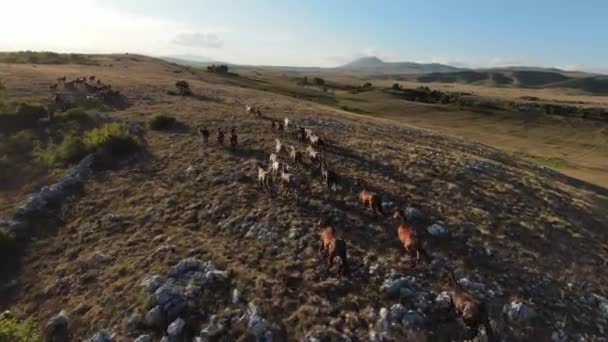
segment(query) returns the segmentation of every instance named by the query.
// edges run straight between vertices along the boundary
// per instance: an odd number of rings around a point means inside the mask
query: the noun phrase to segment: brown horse
[[[477,300],[464,289],[460,285],[457,281],[451,269],[448,269],[447,274],[450,291],[451,306],[454,310],[457,316],[461,318],[467,326],[474,330],[475,337],[479,334],[479,326],[483,325],[485,328],[487,337],[490,342],[496,341],[496,339],[489,320],[489,315],[486,307],[484,303]]]
[[[207,143],[209,138],[209,131],[206,126],[204,126],[198,130],[201,137],[204,143]]]
[[[382,209],[380,196],[376,193],[365,190],[362,190],[359,194],[359,199],[361,204],[364,208],[367,207],[372,210],[373,214],[379,213],[384,216],[384,213]]]
[[[217,130],[216,137],[218,144],[223,145],[224,141],[224,132],[220,129],[222,128],[218,128]]]
[[[416,268],[420,260],[421,255],[427,263],[430,261],[430,257],[426,251],[422,248],[421,243],[417,236],[416,231],[408,224],[405,216],[402,211],[398,210],[393,213],[393,218],[400,221],[400,225],[399,225],[397,230],[399,239],[403,246],[406,252],[410,257],[412,263],[412,267]]]
[[[323,221],[318,223],[322,230],[320,237],[320,244],[319,251],[321,258],[327,262],[327,270],[332,268],[335,258],[338,257],[341,259],[341,264],[338,271],[338,276],[350,276],[350,271],[347,256],[347,247],[345,242],[342,238],[337,238],[336,233],[333,227]]]
[[[236,132],[236,128],[232,128],[231,130],[230,143],[232,148],[236,147],[238,138]]]

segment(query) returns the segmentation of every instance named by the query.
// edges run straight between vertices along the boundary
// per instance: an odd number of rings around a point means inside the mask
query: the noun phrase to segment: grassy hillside
[[[130,323],[136,315],[146,316],[160,300],[139,284],[154,274],[168,281],[193,280],[190,286],[164,288],[162,297],[169,296],[185,320],[187,334],[200,334],[215,314],[224,340],[255,340],[254,332],[273,330],[273,341],[290,341],[313,337],[323,340],[369,340],[370,334],[386,333],[396,340],[464,340],[469,332],[443,307],[441,293],[449,289],[443,275],[446,263],[469,291],[486,302],[493,326],[505,340],[548,340],[556,333],[575,339],[600,340],[608,326],[599,317],[606,295],[606,225],[607,189],[558,173],[481,143],[440,133],[449,124],[488,137],[483,117],[489,117],[498,127],[531,134],[517,141],[531,149],[539,143],[533,137],[544,129],[565,136],[578,131],[581,144],[590,143],[582,126],[566,128],[569,123],[543,129],[543,118],[524,127],[507,117],[451,112],[446,108],[381,97],[383,91],[327,91],[297,84],[291,79],[220,75],[176,66],[146,57],[103,56],[98,66],[60,65],[38,66],[0,64],[0,74],[10,101],[48,97],[48,83],[63,75],[94,75],[113,84],[127,96],[131,107],[107,113],[113,119],[144,124],[156,113],[168,113],[180,124],[167,130],[144,130],[146,154],[140,160],[92,175],[78,196],[62,205],[60,219],[41,221],[32,240],[26,240],[10,258],[0,258],[0,311],[10,309],[17,318],[43,326],[63,308],[69,314],[71,339],[84,340],[103,328],[127,340],[145,332],[160,340],[170,322],[161,322],[159,326]],[[267,161],[278,133],[272,130],[269,119],[290,118],[314,130],[328,142],[327,161],[341,180],[335,196],[328,196],[311,161],[292,170],[301,185],[289,195],[276,191],[269,198],[258,189],[255,161]],[[377,216],[357,205],[357,192],[364,187],[381,194],[385,209],[416,207],[420,218],[411,222],[433,260],[413,270],[396,236],[397,223],[388,216]],[[327,218],[347,243],[353,277],[345,279],[323,269],[318,260],[319,218]],[[239,144],[235,149],[212,142],[203,144],[195,128],[206,125],[210,130],[236,128]],[[0,192],[2,218],[9,218],[32,190],[26,186],[16,190]],[[537,318],[519,321],[517,315],[507,318],[502,311],[518,299],[537,313]],[[179,79],[189,82],[194,95],[182,97],[167,94]],[[200,263],[180,263],[186,257],[213,262],[210,282],[205,272],[192,275]],[[259,105],[265,117],[256,119],[245,114],[245,104]],[[440,224],[448,231],[442,238],[429,233],[428,226]],[[427,130],[407,124],[417,116],[421,127],[437,121],[437,130]],[[572,138],[572,151],[605,154],[599,149],[576,146]],[[339,109],[345,104],[370,110],[363,115]],[[301,92],[332,99],[327,105],[313,98],[297,98]],[[305,145],[286,135],[281,139],[303,151]],[[378,316],[383,307],[392,313],[385,320]],[[252,312],[264,319],[251,320]]]

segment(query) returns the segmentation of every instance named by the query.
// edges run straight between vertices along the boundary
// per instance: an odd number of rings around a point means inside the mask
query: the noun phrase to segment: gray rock
[[[190,284],[186,287],[185,292],[185,296],[189,299],[193,300],[198,299],[201,295],[202,291],[200,286]]]
[[[394,304],[391,308],[389,312],[389,320],[393,322],[397,322],[401,320],[407,311],[407,310],[402,304],[398,303],[399,304]]]
[[[212,315],[214,316],[211,316],[209,324],[201,330],[200,335],[201,338],[205,341],[219,336],[225,331],[225,327],[219,321],[217,315]]]
[[[88,342],[114,342],[114,337],[111,333],[106,330],[102,330],[98,332],[95,335],[89,339]]]
[[[383,283],[381,287],[381,291],[384,291],[391,298],[399,298],[401,292],[401,288],[406,287],[410,285],[410,279],[406,278],[400,278],[395,280],[391,279],[386,279]]]
[[[435,299],[435,303],[439,308],[443,309],[447,309],[451,307],[452,301],[451,303],[451,298],[448,292],[446,291],[442,291]]]
[[[188,272],[204,269],[208,266],[204,262],[198,259],[194,258],[188,258],[182,260],[175,265],[171,267],[168,273],[170,277],[178,278],[186,276]]]
[[[175,320],[186,306],[186,301],[181,291],[182,291],[180,287],[176,284],[168,281],[156,290],[153,296],[153,300],[156,305],[160,306],[168,321]]]
[[[145,288],[147,292],[152,293],[156,291],[163,283],[164,281],[162,277],[158,275],[154,274],[148,276],[142,281],[141,285]]]
[[[273,335],[271,329],[270,324],[267,320],[262,317],[260,309],[252,302],[248,304],[248,309],[245,315],[248,320],[247,326],[250,333],[254,335],[258,341],[262,341],[271,342]]]
[[[146,325],[152,328],[159,328],[163,326],[164,318],[163,312],[160,306],[155,306],[147,312],[145,319],[145,321]]]
[[[93,254],[92,258],[96,263],[101,264],[108,262],[110,259],[111,258],[99,251],[97,251]]]
[[[45,329],[46,340],[51,341],[63,341],[68,339],[69,319],[66,311],[62,310],[59,314],[51,318],[47,323]]]
[[[417,292],[413,290],[408,287],[401,287],[399,291],[399,297],[402,298],[409,298],[415,295],[416,293]]]
[[[127,328],[130,334],[134,335],[137,332],[143,328],[144,324],[144,320],[141,314],[134,312],[129,318],[127,322]]]
[[[160,341],[161,342],[170,342],[169,338],[167,336],[163,336]]]
[[[448,236],[448,230],[443,225],[436,223],[428,227],[428,232],[433,236],[439,238],[444,238]]]
[[[529,306],[519,301],[513,301],[505,306],[504,311],[510,320],[520,322],[520,323],[527,322],[537,317],[537,312]]]
[[[255,223],[257,224],[252,225],[245,235],[246,238],[254,238],[259,240],[270,241],[275,241],[279,239],[279,235],[272,229],[259,223]]]
[[[133,341],[136,342],[151,342],[153,341],[151,336],[149,335],[140,335]]]
[[[472,281],[465,277],[459,280],[459,284],[468,289],[476,292],[481,295],[485,297],[488,296],[493,298],[495,294],[493,290],[488,289],[486,285],[482,283]]]
[[[418,209],[414,207],[407,207],[405,210],[405,214],[408,221],[413,222],[415,222],[420,221],[424,219],[422,212]]]
[[[430,265],[429,267],[431,271],[431,272],[435,273],[439,272],[444,269],[444,268],[447,263],[446,259],[445,259],[441,257],[437,257],[432,260]]]
[[[177,205],[177,200],[175,196],[173,195],[165,199],[164,203],[166,207],[173,207]]]
[[[232,293],[232,303],[234,304],[238,304],[241,300],[241,294],[239,290],[238,289],[234,289]]]
[[[180,342],[184,340],[184,332],[185,322],[182,318],[178,318],[170,324],[167,329],[167,332],[169,337],[169,341],[172,342]]]
[[[410,310],[406,313],[405,313],[403,317],[401,322],[404,327],[409,328],[418,327],[424,324],[425,318],[419,313],[415,311]]]

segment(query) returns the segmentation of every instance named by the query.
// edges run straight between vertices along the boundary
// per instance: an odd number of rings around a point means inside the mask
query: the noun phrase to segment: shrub
[[[316,85],[320,86],[325,85],[325,80],[321,78],[316,77],[314,78],[313,79],[313,83]]]
[[[20,321],[14,318],[4,318],[0,320],[0,341],[23,342],[29,342],[42,341],[42,339],[38,332],[38,329],[35,323],[29,320]]]
[[[0,227],[0,249],[2,249],[6,248],[14,243],[14,239],[15,239],[14,235],[5,228],[1,226]]]
[[[90,131],[85,134],[84,142],[88,151],[100,151],[119,156],[125,155],[133,152],[138,149],[139,145],[138,141],[133,137],[129,133],[127,125],[123,123],[111,123]]]
[[[401,88],[400,84],[399,83],[395,83],[392,85],[392,89],[395,90],[400,90]]]
[[[156,130],[160,130],[169,129],[176,123],[176,119],[166,114],[162,113],[158,113],[153,115],[148,119],[147,124],[150,129]]]
[[[36,103],[22,102],[17,104],[15,112],[16,114],[20,115],[39,116],[43,116],[47,115],[47,110],[43,105]]]
[[[208,72],[220,73],[224,74],[228,73],[229,69],[227,65],[210,65],[206,67]]]
[[[64,113],[63,112],[62,118],[63,118],[70,121],[85,121],[91,119],[90,117],[84,108],[79,107],[75,107],[68,110]]]
[[[178,94],[182,96],[188,96],[192,95],[192,92],[190,86],[188,82],[181,80],[183,81],[180,81],[176,82],[175,86],[177,89]]]

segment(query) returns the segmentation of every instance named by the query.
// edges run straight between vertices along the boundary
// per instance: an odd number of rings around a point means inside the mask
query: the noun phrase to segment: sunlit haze
[[[44,50],[92,53],[128,52],[164,56],[198,56],[231,63],[306,66],[336,66],[358,57],[374,55],[388,61],[440,62],[458,66],[480,67],[514,65],[531,65],[602,71],[608,69],[608,45],[604,43],[608,33],[608,2],[599,0],[580,2],[562,1],[434,1],[429,3],[418,1],[207,1],[189,0],[171,1],[33,0],[13,1],[3,0],[0,12],[0,50]]]

